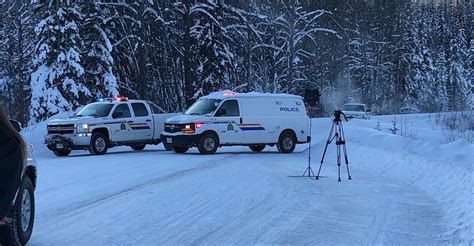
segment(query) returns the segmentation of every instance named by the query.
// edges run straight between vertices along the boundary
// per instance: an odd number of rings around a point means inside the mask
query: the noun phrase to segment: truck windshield
[[[344,111],[358,111],[365,112],[365,107],[362,105],[344,105],[343,108]]]
[[[190,115],[202,115],[209,114],[215,111],[218,106],[222,100],[218,99],[210,99],[202,98],[204,99],[200,99],[191,106],[185,113],[185,114]]]
[[[78,112],[75,116],[78,117],[88,116],[99,117],[104,117],[108,116],[113,106],[113,104],[98,103],[94,103],[86,106]]]

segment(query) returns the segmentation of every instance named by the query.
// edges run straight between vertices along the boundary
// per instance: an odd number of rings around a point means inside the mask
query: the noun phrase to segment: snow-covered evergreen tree
[[[414,106],[415,103],[409,89],[410,85],[408,84],[410,79],[409,72],[412,70],[411,65],[412,49],[414,45],[414,37],[411,26],[413,23],[412,7],[410,4],[406,4],[398,14],[396,29],[394,49],[394,56],[393,63],[397,65],[395,80],[395,103],[398,109],[404,106]]]
[[[449,110],[465,110],[469,104],[469,98],[471,83],[467,78],[468,74],[466,62],[468,57],[467,54],[468,48],[464,29],[462,23],[462,18],[458,18],[452,35],[449,42],[449,49],[447,52],[447,68],[448,76],[447,84],[448,106]]]
[[[435,59],[435,74],[434,72],[435,77],[432,88],[433,92],[433,103],[432,107],[434,111],[448,111],[448,98],[446,84],[448,80],[448,75],[446,57],[444,50],[439,50]]]
[[[210,0],[205,3],[199,3],[194,5],[190,11],[196,21],[191,30],[191,35],[196,41],[194,48],[198,57],[198,65],[195,70],[199,79],[196,85],[198,88],[195,97],[208,94],[208,93],[226,88],[228,88],[229,82],[229,76],[228,71],[232,69],[234,65],[234,55],[231,51],[229,45],[231,41],[225,22],[225,18],[227,14],[227,7],[222,0]]]
[[[83,46],[81,56],[81,64],[83,64],[84,70],[84,81],[90,89],[92,94],[97,97],[115,97],[118,93],[118,89],[117,79],[113,72],[113,66],[114,60],[111,53],[113,48],[109,38],[110,32],[107,28],[106,24],[107,16],[103,15],[102,9],[100,9],[99,2],[96,2],[83,5],[81,11],[83,14],[83,22],[80,28],[80,34],[83,41]]]
[[[467,79],[468,93],[469,96],[468,101],[469,104],[471,109],[474,108],[474,37],[471,37],[470,46],[468,53],[467,65],[468,71]],[[472,35],[474,36],[474,32]]]
[[[325,10],[306,11],[301,2],[297,0],[291,0],[289,1],[283,0],[279,2],[282,9],[281,15],[278,16],[275,22],[277,33],[277,45],[281,51],[276,51],[280,57],[277,62],[277,66],[281,67],[281,71],[278,76],[279,91],[294,93],[300,91],[303,86],[308,83],[308,77],[305,72],[308,60],[314,59],[315,55],[312,51],[314,51],[318,43],[317,38],[318,33],[338,34],[334,30],[320,26],[318,22],[320,18],[331,13]]]
[[[45,8],[43,16],[35,28],[36,33],[39,41],[36,47],[35,54],[33,60],[34,70],[31,76],[31,83],[32,93],[30,110],[31,122],[37,122],[60,112],[74,110],[86,101],[92,94],[83,81],[84,69],[81,63],[81,49],[82,43],[79,27],[82,21],[83,16],[78,5],[70,1],[51,0],[39,2],[39,8]]]
[[[32,9],[29,1],[7,1],[0,4],[0,9],[9,9],[0,15],[0,36],[4,37],[0,40],[0,63],[3,64],[0,69],[0,80],[4,81],[0,85],[0,101],[6,108],[11,117],[23,123],[28,122],[28,110],[31,91],[29,86],[30,80],[31,54],[32,56],[31,48],[34,41],[33,28],[33,20]]]
[[[349,44],[350,50],[347,61],[348,65],[348,70],[357,87],[361,92],[362,102],[369,102],[369,95],[373,90],[372,86],[373,86],[374,73],[376,68],[375,52],[373,42],[370,37],[365,36],[352,39]]]
[[[410,97],[410,101],[414,102],[415,106],[424,111],[431,111],[431,105],[435,103],[432,100],[434,80],[434,69],[431,51],[428,46],[429,32],[430,27],[425,24],[427,18],[424,18],[423,14],[426,13],[420,6],[413,14],[410,34],[412,38],[411,48],[409,56],[409,69],[407,73],[406,79],[408,96]]]

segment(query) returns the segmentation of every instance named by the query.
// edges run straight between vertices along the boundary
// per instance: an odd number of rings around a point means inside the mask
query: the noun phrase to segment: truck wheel
[[[183,153],[187,152],[189,148],[185,147],[171,147],[175,153]]]
[[[217,137],[215,134],[211,133],[207,133],[203,135],[202,135],[200,139],[200,141],[198,145],[198,149],[201,154],[214,154],[217,150],[219,146],[219,142]]]
[[[267,146],[265,145],[252,145],[248,147],[250,148],[250,149],[255,152],[260,152]]]
[[[14,236],[17,242],[19,242],[23,245],[27,244],[31,236],[33,229],[35,213],[35,205],[34,190],[33,185],[29,177],[25,175],[22,181],[16,200],[15,205],[13,209],[13,220],[12,224]]]
[[[131,146],[132,149],[136,151],[139,151],[144,150],[144,149],[146,145],[147,144],[143,144],[139,145],[135,145]]]
[[[59,157],[68,156],[71,152],[71,150],[69,149],[55,149],[54,151],[53,149],[53,153],[57,156]]]
[[[89,148],[89,152],[93,155],[103,155],[107,153],[108,147],[108,140],[104,133],[100,133],[102,132],[98,132],[93,134]]]
[[[288,131],[284,131],[280,136],[277,144],[277,148],[279,152],[284,153],[292,153],[294,150],[296,146],[296,138],[292,132]]]

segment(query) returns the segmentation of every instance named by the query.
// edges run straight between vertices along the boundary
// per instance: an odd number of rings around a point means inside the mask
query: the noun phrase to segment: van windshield
[[[113,104],[99,103],[94,103],[86,106],[78,112],[75,116],[76,117],[92,116],[93,117],[104,117],[108,116],[113,106]]]
[[[347,104],[349,105],[344,105],[343,108],[344,111],[358,111],[365,112],[365,107],[363,105],[359,105]]]
[[[210,99],[202,98],[204,99],[200,99],[191,106],[185,113],[187,115],[204,115],[209,114],[215,111],[221,102],[223,100],[217,99]]]

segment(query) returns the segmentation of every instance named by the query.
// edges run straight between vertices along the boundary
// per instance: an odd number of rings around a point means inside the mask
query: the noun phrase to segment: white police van
[[[45,143],[50,150],[58,156],[66,156],[70,154],[72,150],[89,150],[92,155],[104,155],[110,147],[124,145],[129,146],[134,150],[143,150],[147,144],[160,144],[160,133],[163,132],[165,120],[177,114],[153,114],[150,106],[146,101],[136,100],[129,100],[125,97],[111,98],[101,99],[97,102],[89,104],[83,108],[71,118],[67,119],[59,119],[51,120],[46,127],[48,132],[45,136]]]
[[[302,98],[300,96],[285,94],[241,93],[236,93],[229,91],[224,91],[210,94],[201,98],[188,109],[185,114],[173,117],[166,120],[164,132],[160,135],[164,145],[170,147],[177,153],[184,153],[191,147],[197,147],[201,154],[214,154],[219,146],[224,146],[240,145],[249,146],[252,151],[262,151],[266,145],[276,146],[281,153],[290,153],[294,151],[296,144],[309,142],[309,121]]]

